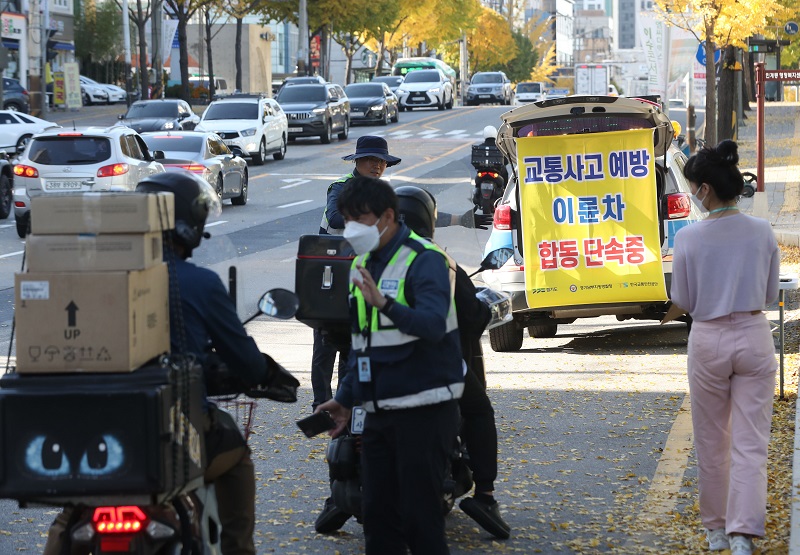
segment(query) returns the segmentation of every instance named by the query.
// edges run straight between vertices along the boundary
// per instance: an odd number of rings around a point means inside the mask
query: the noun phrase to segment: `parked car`
[[[196,130],[216,132],[228,147],[237,146],[245,156],[249,156],[255,164],[263,164],[270,153],[275,160],[283,160],[286,154],[289,135],[287,117],[278,102],[263,95],[236,94],[212,102],[206,109]]]
[[[30,101],[29,92],[21,84],[17,79],[3,77],[3,109],[6,110],[28,113],[30,112]]]
[[[654,130],[658,212],[662,262],[667,292],[671,281],[673,240],[678,229],[704,217],[691,201],[691,189],[682,172],[687,157],[672,144],[673,128],[670,121],[657,104],[643,100],[620,97],[597,97],[572,96],[554,101],[545,101],[520,107],[501,116],[504,122],[498,133],[497,143],[507,158],[516,164],[517,158],[515,137],[550,136],[577,133],[591,133],[649,128]],[[492,231],[484,251],[485,256],[499,252],[508,253],[501,269],[483,271],[483,281],[490,287],[508,292],[512,296],[514,321],[490,330],[490,343],[494,351],[515,351],[521,348],[525,327],[531,337],[553,337],[559,325],[571,323],[578,318],[616,314],[618,319],[662,319],[669,304],[662,302],[627,303],[623,305],[604,304],[568,306],[555,309],[532,309],[527,306],[524,264],[524,253],[520,252],[521,245],[518,183],[512,177],[495,211]]]
[[[396,94],[397,90],[403,82],[404,78],[405,77],[401,76],[389,75],[391,76],[386,76],[374,77],[370,82],[377,83],[383,83],[387,84],[392,92]]]
[[[546,88],[544,82],[519,82],[516,87],[514,97],[514,104],[519,105],[526,104],[532,102],[537,102],[545,99],[547,94]]]
[[[30,198],[41,195],[56,194],[68,192],[91,192],[115,190],[133,191],[139,181],[150,175],[166,171],[159,160],[163,158],[163,152],[149,150],[141,136],[131,128],[119,125],[106,128],[92,127],[69,129],[52,129],[33,136],[26,150],[19,158],[13,169],[15,185],[13,198],[17,232],[24,239],[29,227],[30,211]]]
[[[151,151],[163,151],[164,159],[160,160],[166,171],[189,171],[198,175],[210,183],[221,199],[230,198],[233,205],[243,205],[247,203],[248,187],[248,170],[246,161],[242,157],[243,151],[237,146],[228,147],[215,132],[178,131],[176,132],[155,132],[143,133],[142,137]]]
[[[285,87],[280,91],[276,99],[286,113],[289,123],[289,139],[294,140],[298,137],[319,137],[323,145],[331,142],[333,133],[338,131],[338,138],[343,141],[348,137],[350,125],[350,101],[342,88],[338,85],[329,83],[319,84],[294,85]]]
[[[107,101],[109,104],[119,102],[125,102],[126,98],[126,93],[124,89],[116,85],[110,84],[103,84],[84,76],[80,76],[79,78],[82,85],[87,85],[99,87],[106,91],[108,95]]]
[[[454,100],[453,87],[448,77],[439,69],[421,69],[407,73],[402,84],[398,89],[397,94],[401,111],[408,109],[409,111],[417,107],[436,107],[440,110],[453,108]]]
[[[500,71],[494,72],[478,72],[473,75],[467,90],[465,103],[467,106],[485,103],[498,103],[504,105],[511,105],[514,93],[510,81],[504,72]]]
[[[16,154],[21,154],[30,139],[33,135],[48,129],[60,127],[58,124],[19,112],[8,110],[0,111],[0,149],[12,150]]]
[[[186,101],[179,99],[154,99],[152,100],[141,100],[133,103],[125,114],[119,116],[121,124],[132,128],[140,133],[149,131],[170,130],[193,130],[201,120]]]
[[[390,121],[399,122],[399,110],[397,97],[393,94],[386,83],[358,83],[347,85],[344,90],[345,93],[350,100],[350,113],[351,123],[363,123],[376,122],[386,126]]]
[[[109,103],[109,95],[107,90],[99,85],[81,82],[81,92],[83,104],[87,106],[98,103]]]

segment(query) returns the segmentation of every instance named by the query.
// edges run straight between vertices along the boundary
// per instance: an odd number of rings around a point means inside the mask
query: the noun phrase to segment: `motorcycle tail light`
[[[15,165],[13,170],[15,175],[22,177],[31,178],[35,178],[40,176],[37,169],[33,167],[24,165]]]
[[[94,512],[93,519],[94,528],[98,534],[132,534],[142,531],[146,525],[148,521],[146,514],[137,506],[120,506],[118,507],[97,507]]]
[[[499,177],[499,173],[497,172],[483,171],[482,172],[478,172],[478,177],[485,178],[485,177],[489,177],[493,179],[495,179]]]
[[[101,167],[97,172],[97,177],[112,177],[116,176],[123,175],[129,171],[129,164],[119,163]]]
[[[510,205],[498,205],[495,210],[493,216],[493,228],[500,230],[511,230],[511,210]]]
[[[691,201],[687,193],[674,193],[667,196],[668,219],[672,219],[688,217],[691,211]]]

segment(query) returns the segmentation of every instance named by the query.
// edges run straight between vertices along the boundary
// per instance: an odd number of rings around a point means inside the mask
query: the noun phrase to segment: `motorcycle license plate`
[[[352,413],[350,430],[353,435],[359,435],[363,433],[365,420],[366,416],[366,410],[362,407],[357,406],[353,408]]]
[[[489,182],[485,182],[481,183],[481,190],[484,191],[492,191],[494,187],[493,183]]]

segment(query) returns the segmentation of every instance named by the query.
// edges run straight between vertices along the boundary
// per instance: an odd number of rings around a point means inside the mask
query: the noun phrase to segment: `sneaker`
[[[707,530],[707,539],[709,546],[709,550],[714,551],[722,551],[720,550],[730,549],[729,540],[724,528],[719,528],[721,529]]]
[[[752,555],[754,551],[755,547],[751,539],[742,535],[729,535],[729,542],[731,555]]]
[[[508,539],[510,536],[510,526],[505,522],[500,514],[498,503],[486,504],[471,497],[462,500],[459,505],[462,511],[463,511],[489,533],[500,539]]]
[[[322,511],[315,521],[315,529],[318,533],[327,534],[337,531],[343,527],[351,515],[337,508],[332,498],[325,499],[325,505]]]

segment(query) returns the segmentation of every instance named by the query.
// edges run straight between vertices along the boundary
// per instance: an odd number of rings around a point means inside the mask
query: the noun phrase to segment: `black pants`
[[[363,519],[367,555],[387,555],[406,554],[408,547],[413,555],[445,555],[449,553],[445,536],[445,524],[442,501],[447,459],[456,436],[460,419],[456,400],[434,405],[401,410],[384,411],[367,414],[362,441]]]
[[[333,398],[331,385],[337,352],[339,352],[338,375],[337,387],[346,373],[347,352],[337,351],[336,347],[323,342],[323,333],[316,329],[312,332],[314,338],[312,360],[311,375],[312,389],[314,398],[312,408]]]
[[[463,425],[462,429],[463,439],[469,456],[476,492],[485,493],[494,491],[494,482],[497,477],[497,435],[493,408],[484,388],[475,374],[470,369],[465,376],[465,388],[459,404]]]

